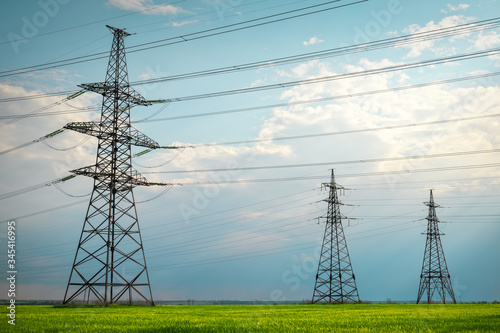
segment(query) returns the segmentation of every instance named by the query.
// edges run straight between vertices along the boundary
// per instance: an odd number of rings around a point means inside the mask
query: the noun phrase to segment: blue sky
[[[424,204],[432,187],[441,223],[443,245],[457,300],[470,301],[500,299],[500,244],[499,152],[500,81],[496,75],[473,79],[463,78],[499,72],[500,33],[497,25],[435,39],[378,48],[360,47],[348,55],[306,59],[285,65],[270,65],[231,73],[133,87],[148,99],[170,99],[344,74],[441,59],[440,63],[382,73],[218,97],[173,102],[147,122],[137,122],[133,125],[162,145],[197,146],[181,151],[154,151],[136,159],[136,168],[150,180],[184,184],[151,201],[162,188],[135,188],[137,206],[154,298],[158,300],[198,299],[293,300],[311,299],[324,226],[316,218],[326,213],[326,192],[320,190],[320,183],[329,181],[330,168],[335,168],[337,182],[348,189],[341,196],[345,231],[361,300],[416,300],[425,242],[427,208]],[[495,0],[469,2],[384,0],[363,2],[302,17],[194,40],[127,54],[130,82],[264,61],[409,35],[496,18],[500,4]],[[127,47],[181,36],[324,3],[319,1],[279,1],[211,0],[166,2],[149,0],[4,2],[0,19],[1,76],[5,71],[109,51],[112,37],[105,24],[125,29],[132,34],[125,41]],[[16,220],[19,299],[62,299],[85,214],[93,180],[79,177],[55,186],[49,186],[0,200],[0,245],[6,249],[6,221]],[[97,139],[66,131],[57,137],[0,155],[2,195],[68,175],[70,170],[95,163]],[[75,85],[104,80],[107,58],[0,78],[0,99],[79,89]],[[64,111],[91,107],[95,110],[25,118],[0,128],[0,152],[32,141],[63,127],[68,122],[98,120],[100,95],[88,93],[43,112]],[[63,95],[1,103],[3,117],[26,114],[62,100]],[[162,105],[133,108],[133,122],[153,115]],[[315,166],[244,170],[248,167],[285,166],[309,163],[327,163]],[[472,59],[452,61],[449,57],[489,50]],[[267,141],[261,139],[336,133],[299,139]],[[344,0],[309,10],[324,9],[353,2]],[[252,108],[252,110],[205,116],[201,114]],[[237,181],[277,178],[286,181],[244,182]],[[219,185],[189,185],[189,183],[220,181]],[[2,251],[0,268],[7,264],[6,251]],[[457,79],[461,81],[432,85],[424,84]],[[327,99],[321,102],[292,104],[316,99]],[[72,203],[68,208],[38,213]],[[248,140],[245,144],[215,144]],[[199,169],[224,171],[191,172]]]

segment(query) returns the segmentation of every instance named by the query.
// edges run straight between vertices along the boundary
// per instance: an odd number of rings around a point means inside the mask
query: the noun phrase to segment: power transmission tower
[[[130,126],[130,109],[137,104],[146,106],[151,104],[129,86],[125,54],[124,38],[131,35],[123,30],[107,26],[113,34],[113,40],[108,65],[105,82],[82,84],[78,87],[103,95],[102,109],[100,122],[79,122],[67,124],[64,128],[97,137],[98,141],[96,164],[71,171],[75,174],[92,177],[94,181],[93,189],[65,294],[63,304],[74,301],[97,302],[104,306],[128,299],[129,304],[136,300],[154,305],[133,192],[133,186],[168,185],[163,183],[150,183],[138,172],[132,168],[131,145],[146,147],[150,149],[160,148],[159,144]]]
[[[312,303],[324,302],[333,303],[343,303],[360,302],[346,241],[343,229],[339,205],[342,203],[338,200],[337,189],[343,189],[343,187],[335,183],[334,172],[332,168],[330,183],[323,183],[322,187],[329,187],[329,197],[326,201],[328,205],[324,236],[313,295]]]
[[[446,302],[446,294],[448,293],[455,305],[456,301],[454,294],[440,238],[441,232],[440,234],[438,225],[439,221],[437,217],[435,208],[440,206],[434,203],[433,193],[430,189],[430,201],[424,203],[429,207],[427,231],[425,234],[427,235],[426,244],[423,261],[417,300],[418,305],[423,295],[427,294],[427,303],[431,303],[433,294],[437,291],[444,305]]]

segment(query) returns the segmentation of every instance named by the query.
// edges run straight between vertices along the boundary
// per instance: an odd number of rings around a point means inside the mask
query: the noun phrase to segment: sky
[[[135,187],[134,192],[154,300],[233,300],[290,301],[311,299],[324,230],[327,191],[321,187],[334,168],[337,183],[346,189],[339,192],[345,234],[361,300],[416,300],[425,245],[429,190],[433,189],[444,251],[457,301],[500,301],[500,242],[500,157],[500,80],[500,33],[497,20],[500,4],[495,0],[458,2],[394,0],[368,1],[284,1],[208,0],[165,1],[155,0],[119,0],[99,1],[43,0],[3,2],[0,14],[0,168],[0,268],[7,272],[7,222],[16,221],[17,299],[63,299],[92,188],[92,179],[81,176],[49,187],[50,182],[72,174],[68,171],[95,163],[97,140],[69,130],[46,140],[37,140],[71,122],[99,120],[101,96],[90,92],[65,102],[60,101],[79,89],[77,84],[104,81],[112,36],[106,25],[123,29],[132,34],[126,38],[128,75],[133,88],[147,99],[171,101],[131,110],[133,126],[164,146],[185,146],[179,150],[156,150],[134,158],[134,167],[150,181],[178,184],[163,194],[164,187]],[[225,73],[134,85],[138,81],[189,74],[223,68]],[[7,283],[0,282],[1,298],[6,298]],[[34,67],[48,62],[65,66]],[[300,55],[287,63],[278,60]],[[71,64],[57,61],[76,58]],[[134,146],[133,154],[144,150]]]

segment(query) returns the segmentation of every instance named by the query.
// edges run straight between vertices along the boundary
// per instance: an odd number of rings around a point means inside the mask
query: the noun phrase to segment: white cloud
[[[175,28],[176,28],[193,24],[200,22],[197,20],[185,20],[187,21],[178,22],[174,22],[170,25]]]
[[[146,80],[151,79],[155,77],[156,77],[154,73],[148,72],[144,72],[140,73],[138,77],[143,80]]]
[[[407,82],[410,78],[407,74],[403,73],[402,73],[398,81],[398,83],[402,85],[403,84]]]
[[[474,45],[474,48],[478,50],[483,50],[491,48],[500,45],[500,36],[496,31],[492,31],[488,33],[480,32],[477,36],[477,38],[473,41]]]
[[[175,159],[171,160],[174,153],[170,152],[157,152],[148,159],[140,163],[146,165],[154,165],[159,163],[157,161],[171,161],[168,165],[176,168],[180,170],[189,170],[219,168],[226,165],[227,172],[222,172],[223,176],[219,178],[218,174],[213,173],[194,173],[189,176],[172,179],[170,181],[174,183],[188,183],[201,181],[214,182],[223,182],[229,180],[236,180],[243,177],[239,177],[238,166],[252,164],[258,157],[269,156],[279,156],[284,157],[292,155],[292,148],[286,145],[278,145],[270,141],[266,141],[253,144],[250,142],[245,146],[207,146],[202,148],[192,149],[187,149]],[[259,139],[266,139],[271,138],[275,131],[268,131],[269,135],[265,135],[266,127],[264,124]],[[148,179],[152,181],[160,181],[165,178],[160,175],[148,175]],[[180,142],[173,142],[172,145],[183,146],[189,146],[194,143]]]
[[[441,12],[445,13],[457,11],[463,11],[470,7],[470,5],[466,4],[459,4],[455,6],[450,4],[447,4],[447,9],[442,9]]]
[[[437,24],[433,21],[428,22],[423,28],[417,24],[413,24],[402,30],[407,34],[415,34],[448,27],[454,26],[471,22],[474,18],[461,15],[453,15],[441,19]],[[416,43],[414,43],[407,45],[401,47],[410,49],[409,53],[406,56],[406,58],[414,58],[419,56],[425,51],[429,50],[436,51],[436,49],[433,49],[435,42],[434,40],[429,40]],[[437,50],[441,53],[443,50]]]
[[[1,179],[1,186],[5,193],[31,183],[48,181],[69,175],[69,171],[95,163],[96,138],[91,137],[88,141],[86,135],[68,130],[54,137],[2,155],[4,171],[8,172],[9,176]],[[41,113],[55,112],[58,116],[39,116],[27,117],[2,127],[0,135],[0,147],[1,151],[27,143],[60,129],[69,122],[87,121],[99,119],[95,112],[79,112],[66,114],[65,112],[99,103],[102,99],[96,94],[88,93],[71,100],[67,103],[56,103],[61,101],[64,97],[48,97],[41,99],[26,100],[13,103],[5,103],[3,115],[18,115],[27,114],[40,109]],[[64,203],[71,199],[60,193],[53,186],[45,189],[26,194],[22,197],[13,197],[9,206],[2,207],[2,215],[14,216],[18,215],[26,209],[23,205],[24,200],[30,201],[29,211],[37,211],[54,205],[54,201]],[[28,89],[10,84],[0,84],[0,98],[19,97],[42,93],[54,88],[48,88],[37,90]],[[67,182],[60,184],[65,191],[73,195],[84,195],[89,193],[88,183],[89,179],[85,177],[79,177]],[[5,209],[11,210],[6,214]],[[30,82],[30,86],[35,85]]]
[[[484,87],[455,88],[444,85],[349,98],[343,98],[319,104],[303,104],[277,108],[261,127],[260,137],[274,137],[291,135],[291,133],[314,133],[343,131],[351,129],[371,128],[474,116],[481,114],[494,113],[495,104],[500,102],[500,87],[494,85],[490,82],[486,82]],[[314,151],[330,151],[327,147],[330,142],[337,142],[329,157],[344,153],[342,159],[346,159],[345,154],[355,152],[356,156],[372,156],[378,152],[385,156],[416,155],[491,148],[500,145],[500,140],[491,135],[498,120],[478,123],[466,122],[437,127],[395,130],[361,134],[344,146],[344,136],[335,137],[331,139],[316,139],[314,147],[297,142],[292,145],[292,154],[288,157],[300,156],[304,159],[310,150],[314,159]],[[325,97],[348,95],[352,93],[387,89],[395,85],[408,84],[412,78],[403,71],[309,85],[296,86],[282,93],[281,99],[293,102]],[[299,74],[304,78],[316,77],[318,68],[322,68],[322,74],[336,75],[327,66],[316,61],[300,65],[290,71],[294,77]],[[379,171],[425,168],[427,162],[421,160],[411,163],[381,163],[373,166]],[[381,67],[396,64],[386,59],[376,62],[363,59],[355,66],[357,70]],[[483,163],[487,163],[494,157],[486,156]],[[408,180],[397,176],[396,182]],[[488,170],[482,170],[480,176],[488,173]]]
[[[250,84],[250,88],[251,87],[261,86],[265,84],[266,80],[264,79],[258,79],[256,80]]]
[[[108,5],[124,10],[142,12],[149,15],[166,15],[170,14],[175,15],[182,13],[186,13],[187,11],[180,7],[168,4],[160,5],[155,5],[153,0],[109,0]]]
[[[324,40],[322,40],[315,36],[313,36],[307,41],[303,41],[303,45],[305,46],[318,44],[324,42]]]

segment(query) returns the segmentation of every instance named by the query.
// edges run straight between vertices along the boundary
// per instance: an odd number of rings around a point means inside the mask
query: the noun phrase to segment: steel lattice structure
[[[354,275],[343,229],[341,215],[339,205],[341,204],[338,198],[337,189],[342,189],[344,188],[335,183],[334,172],[332,169],[330,183],[323,183],[322,186],[329,188],[329,197],[326,201],[328,205],[324,236],[313,295],[312,303],[324,302],[333,303],[347,303],[360,302]]]
[[[452,301],[456,304],[456,300],[454,294],[449,273],[446,262],[444,253],[441,242],[440,236],[445,234],[440,233],[438,224],[439,220],[437,217],[435,208],[440,206],[434,203],[433,193],[430,189],[430,201],[425,203],[429,208],[427,219],[428,221],[427,232],[422,234],[427,235],[426,244],[423,261],[417,300],[417,305],[425,294],[427,294],[427,303],[431,303],[433,295],[437,291],[444,305],[446,302],[446,293],[450,296]]]
[[[129,304],[138,301],[154,305],[133,192],[133,187],[139,185],[170,185],[162,183],[151,183],[132,167],[131,144],[152,149],[160,148],[159,144],[130,126],[130,109],[137,104],[146,106],[151,104],[129,86],[125,52],[124,38],[130,35],[123,30],[107,26],[114,33],[105,82],[78,85],[84,89],[104,95],[100,122],[79,122],[66,124],[65,128],[97,137],[98,141],[96,164],[71,171],[77,175],[84,175],[94,178],[94,185],[64,298],[63,303],[78,301],[99,303],[105,305],[128,300]]]

